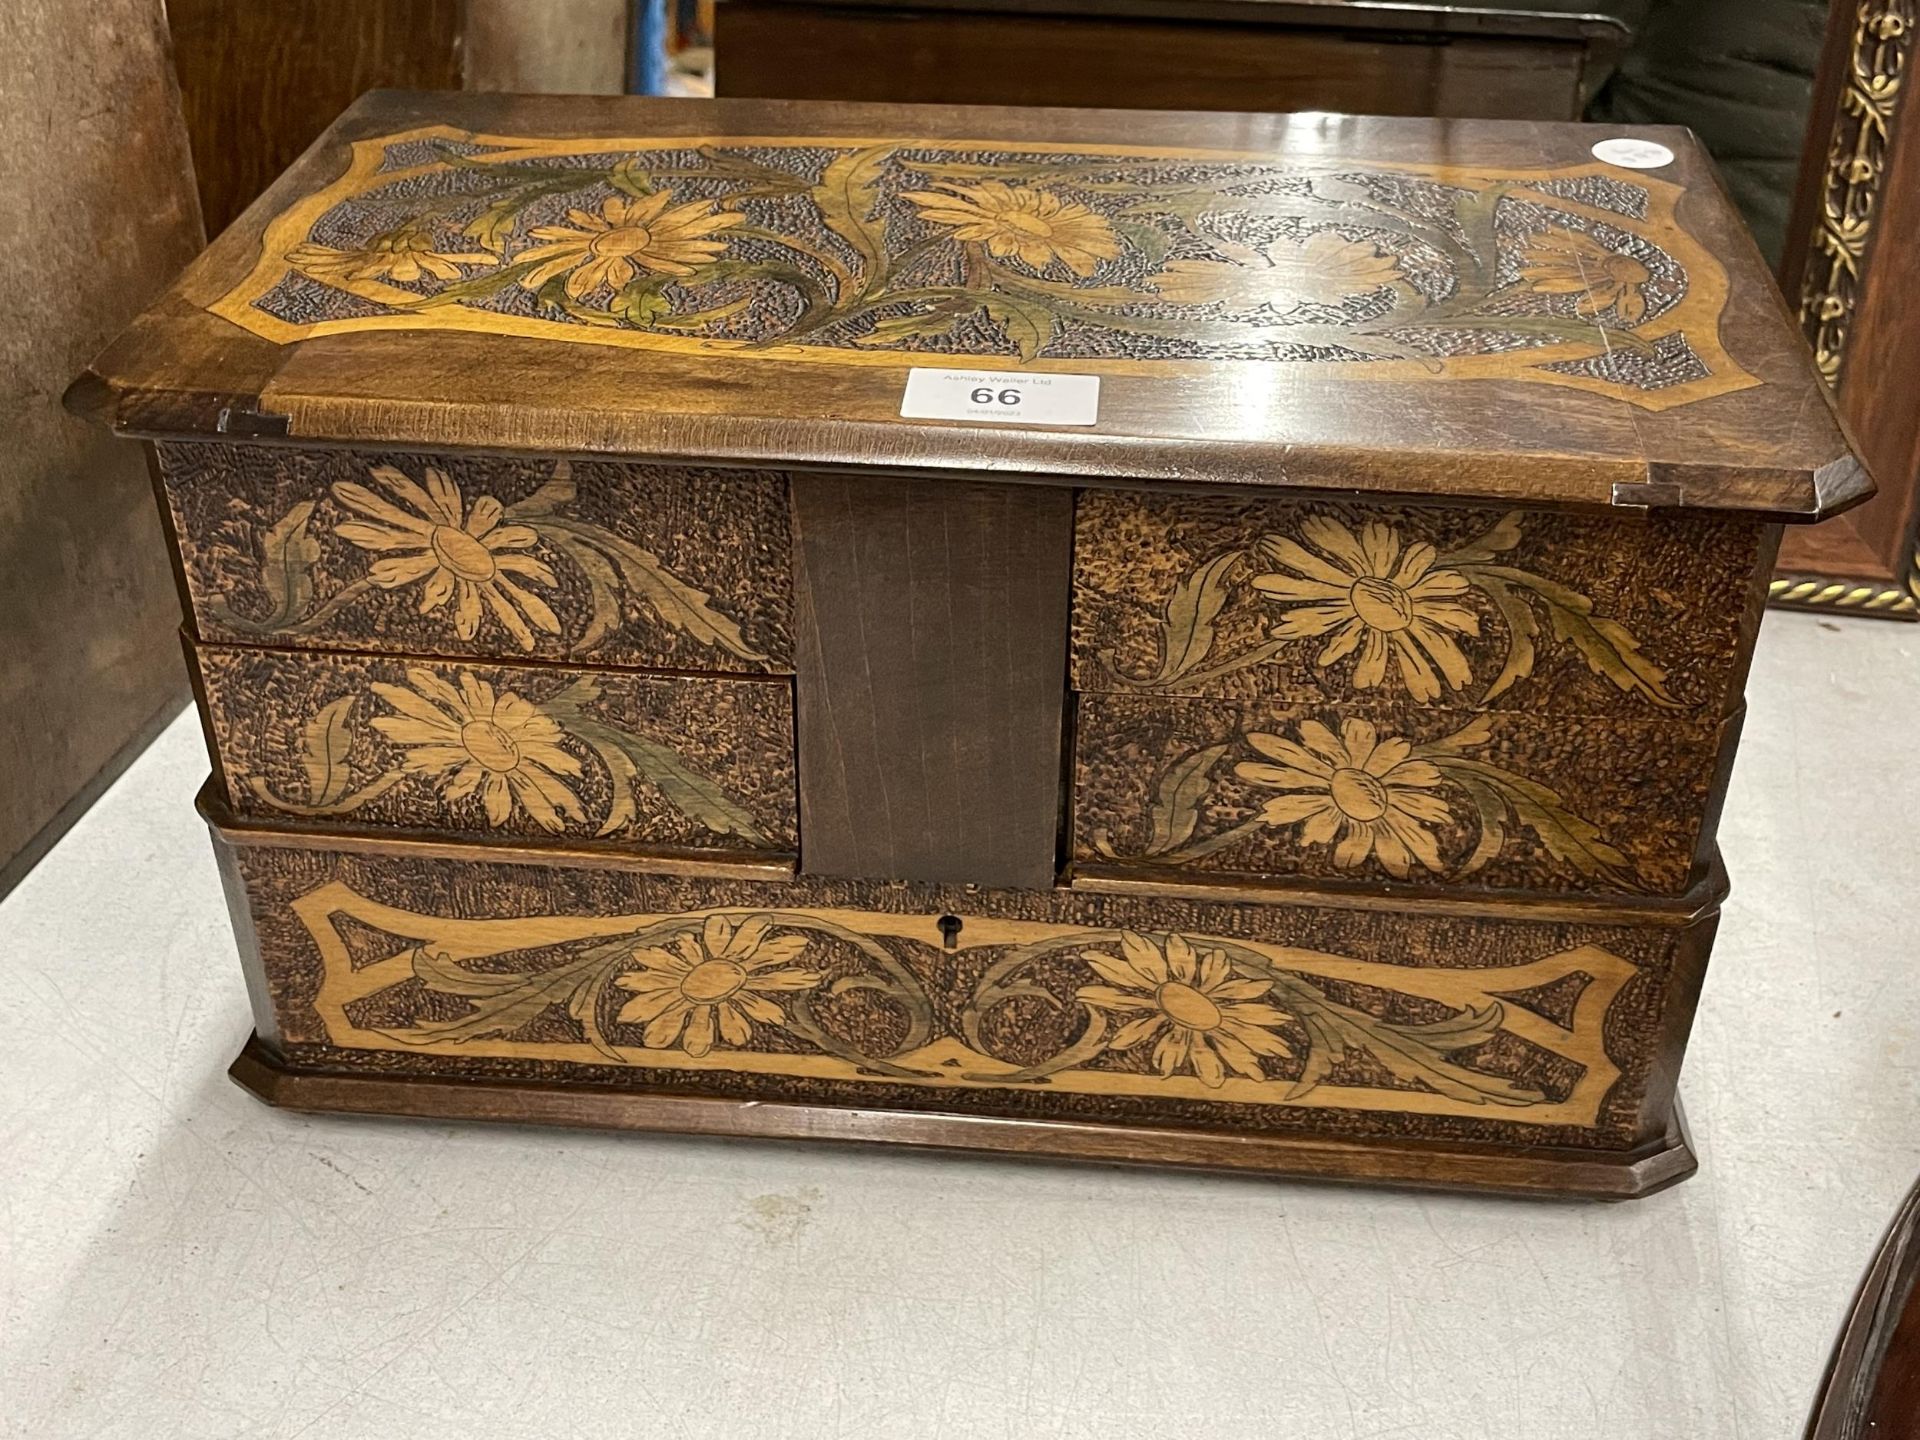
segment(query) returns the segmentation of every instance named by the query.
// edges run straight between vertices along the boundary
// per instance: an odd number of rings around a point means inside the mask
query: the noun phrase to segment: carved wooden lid
[[[1870,494],[1792,322],[1703,154],[1684,131],[1636,130],[1677,157],[1654,171],[1602,163],[1590,147],[1618,131],[1559,124],[382,93],[360,101],[96,363],[90,397],[126,432],[630,455],[749,464],[1381,492],[1561,504],[1704,507],[1813,519]],[[1059,372],[1100,377],[1099,423],[1078,429],[900,419],[909,368]]]

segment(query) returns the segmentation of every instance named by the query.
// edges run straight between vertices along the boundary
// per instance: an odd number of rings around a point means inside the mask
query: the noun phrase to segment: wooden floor
[[[1766,625],[1723,840],[1734,883],[1681,1087],[1702,1169],[1689,1180],[1630,1204],[1500,1200],[1096,1166],[890,1153],[847,1147],[299,1115],[265,1107],[225,1078],[249,1021],[213,861],[191,802],[207,761],[190,719],[177,723],[0,907],[0,1194],[0,1435],[449,1440],[648,1435],[680,1440],[906,1436],[934,1440],[1420,1436],[1422,1440],[1771,1440],[1799,1436],[1859,1280],[1920,1166],[1920,977],[1912,912],[1920,768],[1851,770],[1920,707],[1920,628],[1777,614]]]

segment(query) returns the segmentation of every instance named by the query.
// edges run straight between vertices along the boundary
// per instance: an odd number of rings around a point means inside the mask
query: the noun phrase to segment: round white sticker
[[[1675,158],[1674,151],[1655,142],[1627,137],[1618,137],[1601,141],[1592,146],[1592,154],[1598,159],[1609,164],[1634,169],[1657,169],[1672,163]]]

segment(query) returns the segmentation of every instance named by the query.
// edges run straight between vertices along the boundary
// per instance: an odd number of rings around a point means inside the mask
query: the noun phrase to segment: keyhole
[[[963,923],[960,917],[950,914],[940,916],[937,923],[938,928],[943,938],[944,948],[950,951],[956,949],[958,937],[961,931]]]

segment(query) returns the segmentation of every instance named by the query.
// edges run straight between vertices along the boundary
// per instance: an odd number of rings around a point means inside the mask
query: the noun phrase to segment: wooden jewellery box
[[[1489,122],[377,94],[360,102],[77,383],[72,402],[151,444],[213,769],[205,795],[258,1029],[233,1073],[268,1102],[295,1108],[868,1141],[1537,1192],[1634,1196],[1691,1171],[1674,1086],[1726,884],[1713,843],[1779,526],[1836,513],[1870,493],[1794,328],[1704,156],[1682,131],[1638,131],[1616,155],[1590,127]]]

